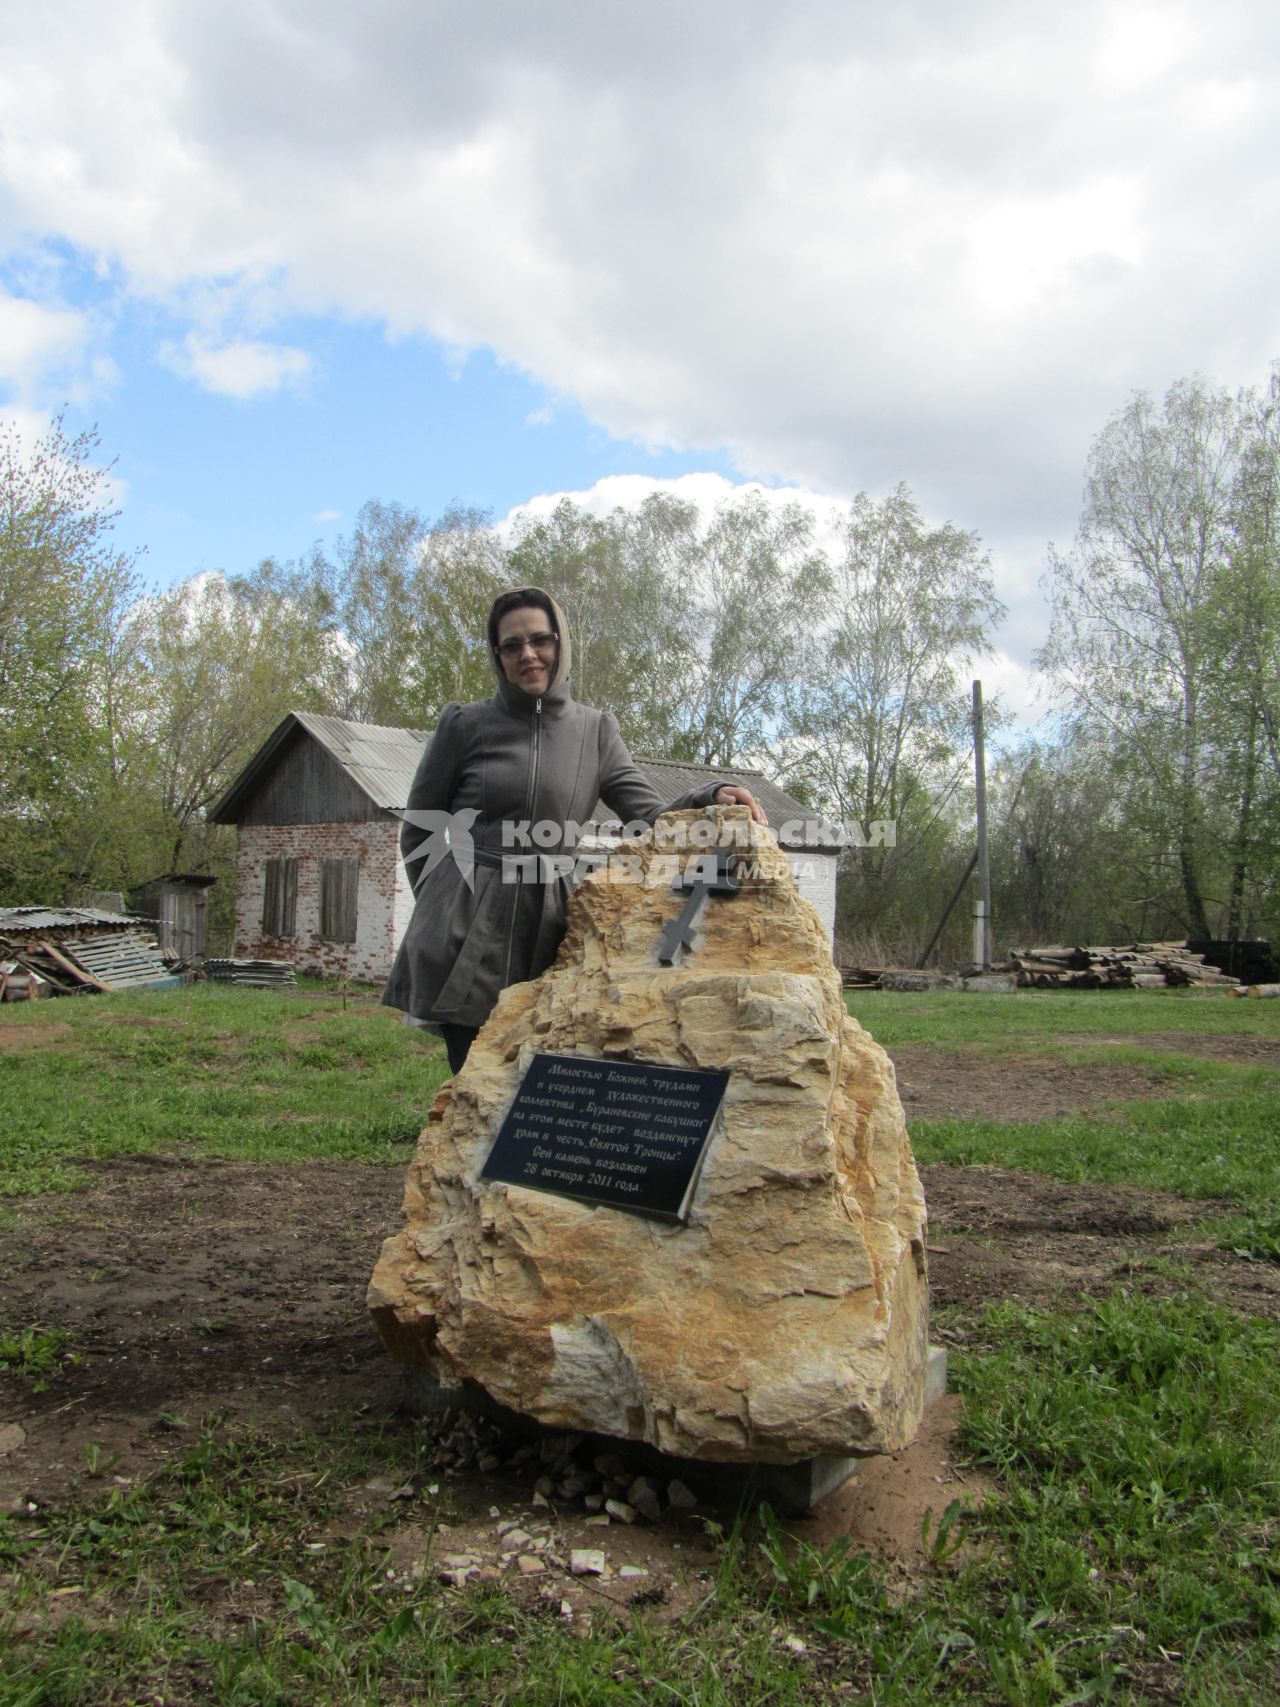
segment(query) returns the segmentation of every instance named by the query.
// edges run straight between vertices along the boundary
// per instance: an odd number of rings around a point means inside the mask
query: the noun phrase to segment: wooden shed
[[[217,881],[213,875],[169,873],[155,878],[131,891],[129,897],[130,911],[151,921],[160,947],[186,961],[202,959],[206,951],[207,933],[207,889]]]

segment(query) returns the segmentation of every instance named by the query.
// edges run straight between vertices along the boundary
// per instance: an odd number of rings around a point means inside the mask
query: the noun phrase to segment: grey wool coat
[[[560,657],[549,688],[538,701],[500,676],[495,694],[485,702],[446,705],[417,769],[407,804],[408,812],[458,814],[474,845],[473,887],[457,859],[423,856],[424,829],[406,820],[400,847],[416,894],[415,906],[382,999],[419,1021],[480,1027],[506,985],[536,977],[552,963],[563,934],[568,884],[563,877],[531,878],[518,856],[558,850],[556,841],[512,845],[512,825],[586,823],[600,798],[624,821],[653,821],[664,809],[709,805],[720,781],[665,803],[634,764],[612,715],[577,703],[569,694],[569,637],[563,615],[559,615]]]

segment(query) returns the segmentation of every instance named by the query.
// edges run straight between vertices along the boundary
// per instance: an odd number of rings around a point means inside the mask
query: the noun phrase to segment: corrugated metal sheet
[[[293,987],[297,984],[293,962],[265,959],[238,958],[213,958],[205,960],[204,969],[209,980],[259,988]]]
[[[66,929],[101,927],[127,927],[139,923],[136,916],[89,908],[65,908],[55,909],[39,906],[23,906],[0,910],[0,934],[13,935],[61,928]]]
[[[63,951],[99,980],[115,989],[176,985],[181,982],[170,971],[154,944],[133,931],[124,933],[79,938],[73,943],[63,945]]]

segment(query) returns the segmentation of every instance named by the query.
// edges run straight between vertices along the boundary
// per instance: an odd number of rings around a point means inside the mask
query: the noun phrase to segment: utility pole
[[[986,803],[986,778],[982,686],[980,681],[974,679],[972,686],[977,828],[977,867],[979,883],[979,898],[975,907],[975,957],[979,971],[985,972],[991,964],[991,895]]]

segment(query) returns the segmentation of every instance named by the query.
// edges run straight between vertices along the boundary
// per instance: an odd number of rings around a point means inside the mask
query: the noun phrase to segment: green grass
[[[683,1618],[598,1604],[588,1628],[569,1629],[537,1585],[474,1584],[460,1595],[436,1585],[429,1561],[450,1544],[436,1529],[451,1514],[422,1438],[402,1422],[363,1432],[340,1426],[274,1437],[209,1425],[147,1486],[85,1487],[56,1510],[0,1520],[0,1631],[13,1638],[0,1680],[0,1704],[213,1701],[226,1704],[399,1703],[628,1704],[661,1700],[708,1706],[853,1700],[883,1704],[1137,1702],[1175,1699],[1202,1706],[1272,1700],[1280,1657],[1280,1330],[1218,1309],[1191,1292],[1157,1301],[1123,1292],[1056,1316],[1003,1305],[974,1317],[970,1350],[954,1364],[967,1404],[963,1444],[999,1488],[981,1511],[947,1519],[916,1578],[893,1593],[882,1568],[841,1543],[822,1551],[790,1544],[767,1512],[732,1529],[709,1580],[695,1584]],[[375,1470],[414,1494],[353,1520],[353,1497]]]
[[[171,991],[0,1007],[0,1194],[17,1195],[68,1189],[77,1183],[74,1161],[140,1153],[189,1151],[208,1156],[282,1162],[321,1158],[378,1162],[403,1161],[403,1144],[416,1136],[447,1069],[441,1045],[397,1023],[398,1016],[364,998],[344,1003],[339,991],[299,997],[208,984]]]
[[[1264,1217],[1253,1239],[1258,1257],[1267,1260],[1267,1214],[1280,1199],[1280,1069],[1199,1056],[1190,1049],[1195,1037],[1280,1039],[1280,1005],[1195,992],[1019,992],[1016,996],[856,994],[847,995],[848,1009],[886,1048],[925,1042],[966,1055],[1035,1054],[1085,1069],[1091,1065],[1136,1068],[1177,1094],[1099,1105],[1067,1118],[1015,1122],[941,1118],[912,1120],[910,1137],[921,1162],[1020,1168],[1076,1182],[1126,1183],[1194,1198],[1225,1199]],[[1189,1051],[1142,1046],[1143,1035],[1186,1034]]]
[[[1070,1645],[1070,1677],[1104,1677],[1118,1662],[1153,1661],[1160,1650],[1177,1654],[1200,1699],[1257,1699],[1250,1687],[1274,1691],[1280,1666],[1280,1334],[1274,1323],[1237,1316],[1190,1294],[1158,1302],[1122,1293],[1072,1314],[1033,1312],[1005,1304],[988,1313],[985,1355],[961,1360],[958,1382],[967,1399],[963,1437],[978,1461],[999,1473],[1004,1495],[985,1521],[1000,1543],[1008,1583],[1032,1594]]]
[[[1280,1002],[1229,999],[1220,991],[1021,991],[1009,996],[956,992],[909,994],[890,992],[845,992],[848,1011],[886,1048],[919,1042],[952,1046],[978,1044],[1027,1049],[1082,1034],[1119,1037],[1176,1032],[1205,1036],[1280,1037]]]
[[[1192,1198],[1220,1198],[1263,1209],[1280,1199],[1280,1089],[1256,1089],[1225,1096],[1126,1102],[1116,1108],[1039,1123],[1007,1124],[974,1120],[924,1120],[911,1124],[912,1142],[918,1161],[968,1166],[984,1164],[1026,1169],[1066,1180],[1133,1184]]]

